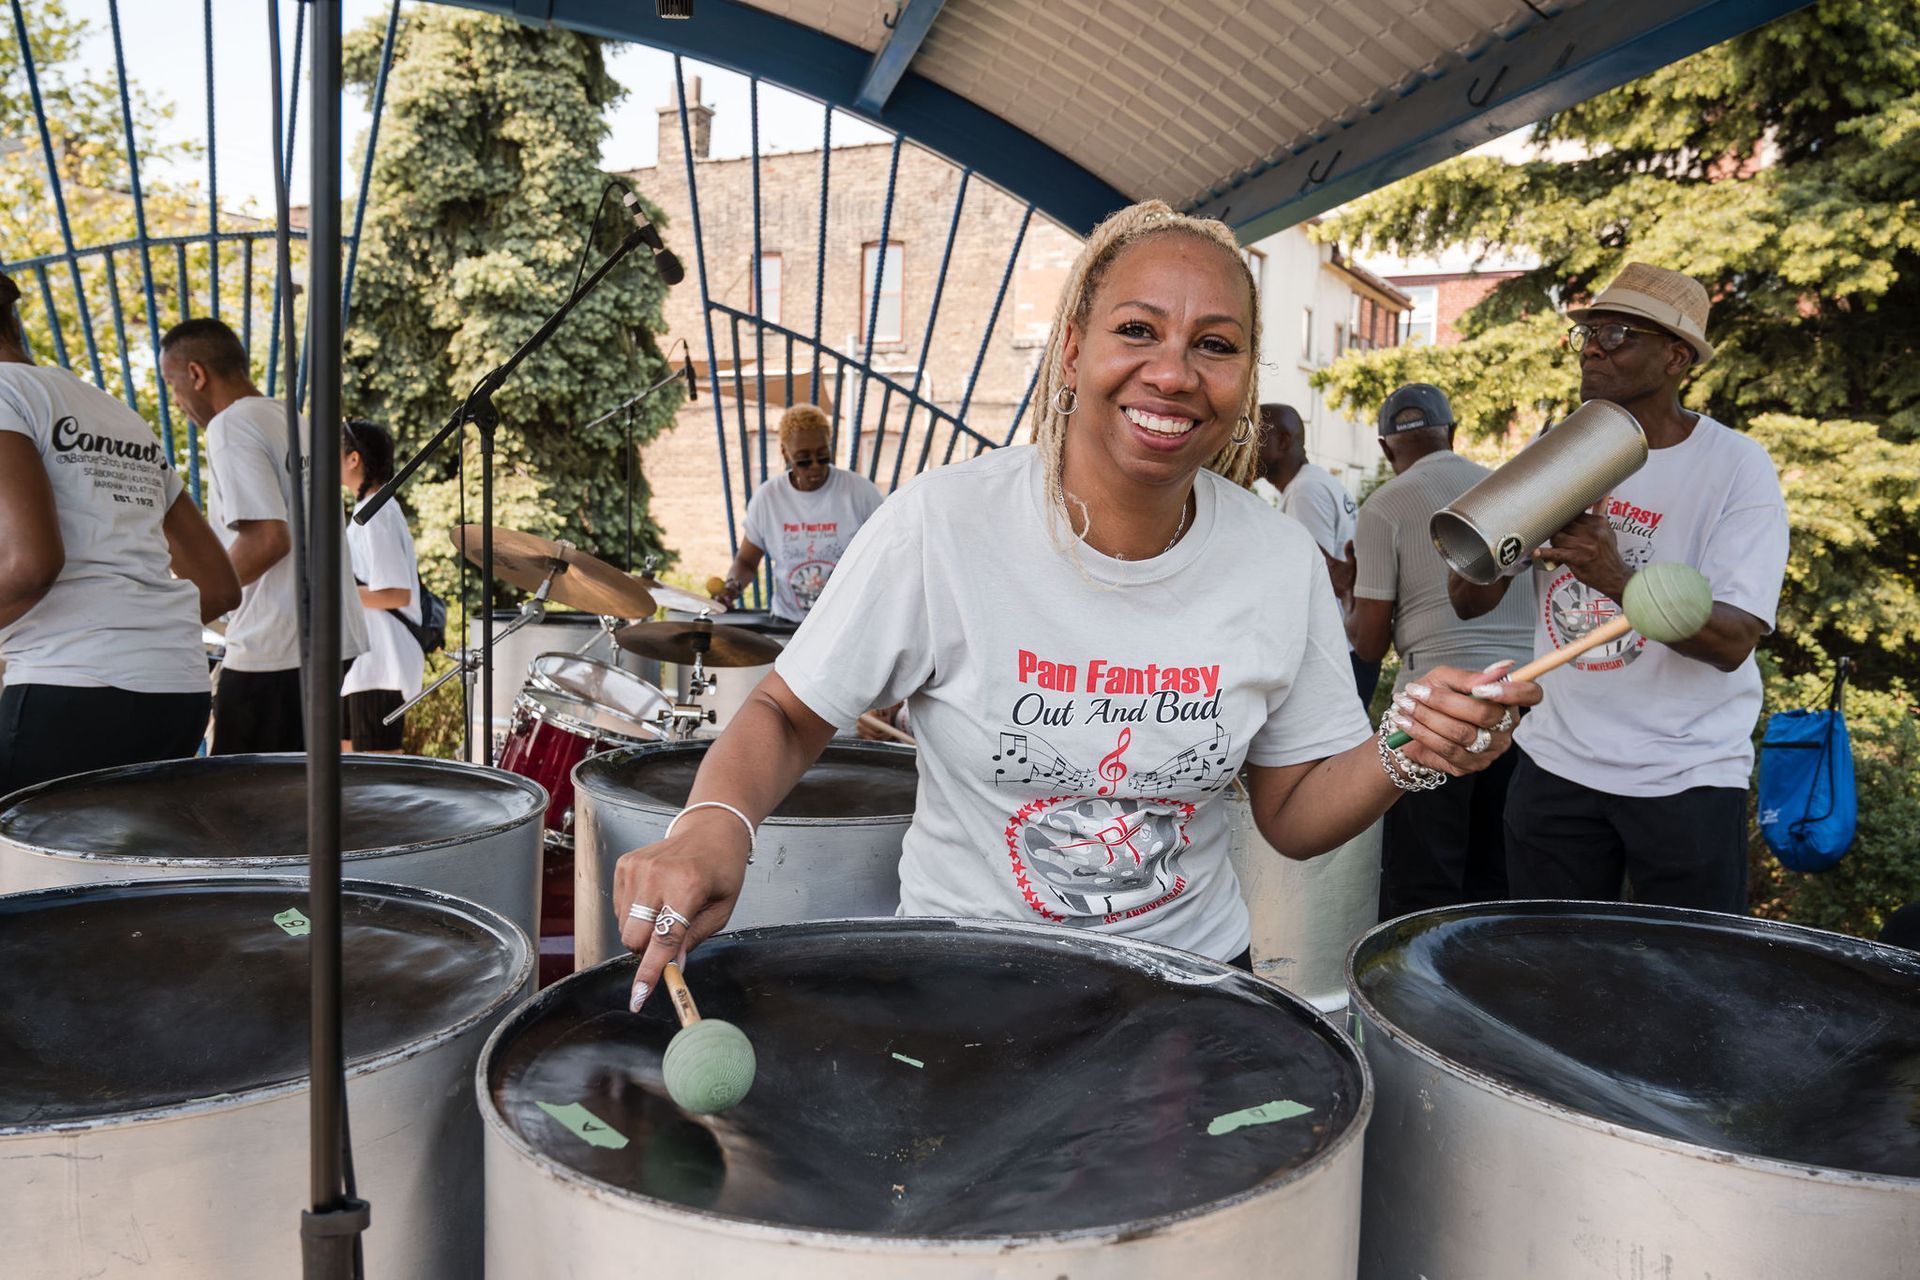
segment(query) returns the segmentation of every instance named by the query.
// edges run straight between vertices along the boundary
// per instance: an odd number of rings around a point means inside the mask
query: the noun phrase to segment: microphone
[[[698,390],[696,377],[690,353],[690,348],[683,341],[683,373],[688,389],[689,403],[698,401]]]
[[[676,256],[665,247],[660,236],[640,206],[638,197],[632,190],[624,187],[623,204],[632,218],[644,244],[652,251],[656,267],[664,283],[670,286],[680,283],[684,277],[684,268]]]

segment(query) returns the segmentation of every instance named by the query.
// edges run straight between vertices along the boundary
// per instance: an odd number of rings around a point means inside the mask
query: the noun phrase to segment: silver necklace
[[[1179,539],[1184,529],[1187,513],[1187,501],[1183,501],[1178,522],[1174,533],[1160,554],[1165,554],[1172,549]]]

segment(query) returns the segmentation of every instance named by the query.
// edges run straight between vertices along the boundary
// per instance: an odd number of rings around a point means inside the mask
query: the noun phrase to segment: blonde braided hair
[[[1091,519],[1084,503],[1067,495],[1064,486],[1064,454],[1069,418],[1057,409],[1058,393],[1065,384],[1061,367],[1068,326],[1076,325],[1084,334],[1093,299],[1113,262],[1128,248],[1163,234],[1187,235],[1218,246],[1238,265],[1247,288],[1251,308],[1250,359],[1257,362],[1261,335],[1258,290],[1235,236],[1222,222],[1180,215],[1164,202],[1149,199],[1117,212],[1100,223],[1088,238],[1067,279],[1047,341],[1032,402],[1032,432],[1045,467],[1049,531],[1063,551],[1089,534]],[[1230,440],[1204,466],[1245,488],[1256,473],[1258,426],[1244,444]],[[1250,377],[1243,411],[1250,423],[1258,424],[1259,402],[1257,378]],[[1069,501],[1081,511],[1081,527],[1074,530]],[[1073,538],[1062,540],[1059,521],[1064,515]]]

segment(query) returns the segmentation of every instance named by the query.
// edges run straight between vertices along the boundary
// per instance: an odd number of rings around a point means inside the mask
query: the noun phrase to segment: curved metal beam
[[[859,100],[876,57],[858,47],[736,0],[696,0],[692,20],[663,20],[654,15],[653,6],[632,0],[445,0],[450,3],[512,16],[529,25],[562,27],[592,35],[640,43],[776,83],[899,134],[1008,191],[1076,233],[1084,235],[1107,214],[1132,202],[1127,196],[1068,157],[969,100],[904,68],[883,110],[865,110]]]
[[[1327,210],[1803,7],[1807,0],[1590,0],[1580,6],[1545,15],[1464,65],[1416,86],[1350,125],[1198,201],[1187,211],[1227,222],[1249,244]]]

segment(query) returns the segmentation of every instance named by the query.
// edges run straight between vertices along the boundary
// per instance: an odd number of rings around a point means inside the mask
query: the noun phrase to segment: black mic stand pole
[[[493,579],[493,470],[494,436],[500,418],[491,398],[522,361],[546,343],[578,303],[591,293],[624,258],[644,243],[644,228],[636,227],[629,231],[615,250],[505,362],[485,376],[432,439],[353,515],[364,526],[419,468],[470,420],[479,430],[482,471],[481,651],[482,725],[488,736],[483,762],[493,764],[491,748],[493,694],[492,675],[493,618],[487,599]]]

